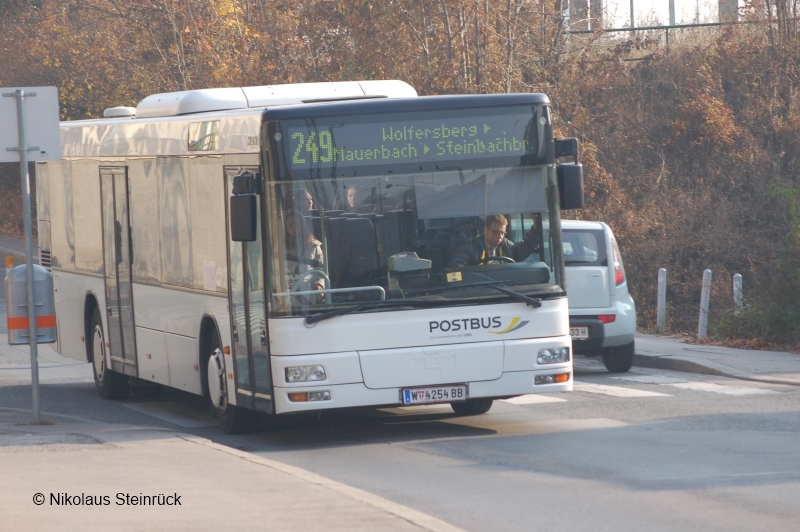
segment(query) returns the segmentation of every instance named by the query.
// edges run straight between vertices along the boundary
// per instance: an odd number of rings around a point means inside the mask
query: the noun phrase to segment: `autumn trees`
[[[36,69],[61,87],[66,118],[96,117],[105,105],[137,102],[144,94],[221,85],[244,85],[365,78],[396,77],[412,83],[420,93],[465,92],[526,92],[547,88],[563,44],[562,25],[562,0],[369,0],[357,2],[338,0],[143,0],[135,2],[112,0],[19,0],[3,12],[3,64],[25,78]]]
[[[669,46],[660,32],[572,34],[566,32],[566,0],[116,0],[5,0],[0,3],[0,85],[58,85],[63,119],[98,118],[106,107],[135,104],[148,94],[197,88],[358,79],[401,79],[413,85],[420,94],[522,92],[544,92],[552,98],[559,135],[580,137],[586,171],[588,206],[578,216],[609,221],[620,240],[644,327],[654,325],[656,271],[661,266],[670,270],[670,326],[675,330],[694,330],[702,269],[713,268],[715,281],[711,311],[731,308],[730,274],[744,275],[746,296],[764,295],[799,313],[800,288],[791,304],[792,254],[786,251],[787,236],[796,231],[796,191],[800,189],[800,0],[747,0],[741,24],[722,28],[672,31]]]

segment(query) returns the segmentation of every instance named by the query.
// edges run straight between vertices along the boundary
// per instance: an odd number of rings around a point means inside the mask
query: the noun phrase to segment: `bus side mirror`
[[[256,240],[257,228],[257,197],[252,194],[247,194],[243,195],[231,195],[229,207],[230,219],[231,240],[238,242],[251,242]]]
[[[557,180],[560,198],[560,208],[563,210],[584,208],[584,200],[583,169],[581,163],[565,163],[557,166]]]

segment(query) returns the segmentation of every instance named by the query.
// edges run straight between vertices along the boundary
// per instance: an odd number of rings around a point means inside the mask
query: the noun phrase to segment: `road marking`
[[[442,420],[444,423],[480,429],[493,432],[492,436],[501,436],[566,432],[570,431],[593,430],[626,427],[628,423],[613,419],[607,418],[573,419],[547,420],[533,420],[501,414],[490,414],[484,415],[459,417]],[[481,435],[477,437],[484,437],[487,435]]]
[[[449,404],[418,405],[412,406],[394,407],[384,408],[379,410],[400,414],[428,414],[453,413],[452,409]]]
[[[122,406],[130,409],[182,427],[190,428],[212,426],[216,425],[217,421],[192,409],[179,404],[167,402],[160,403],[122,403]]]
[[[517,405],[534,404],[561,402],[566,402],[566,399],[559,398],[538,394],[528,394],[512,398],[500,400],[504,402]]]
[[[429,414],[454,413],[448,404],[436,404],[432,405],[423,405],[386,408],[382,410],[399,414]],[[567,399],[553,397],[540,394],[528,394],[508,399],[504,399],[498,400],[503,402],[516,405],[537,404],[561,402],[565,402]]]
[[[667,385],[683,389],[702,391],[730,395],[754,395],[779,393],[772,390],[749,388],[744,388],[720,385],[708,382],[684,382],[682,383],[672,383]]]
[[[779,393],[775,391],[759,388],[747,388],[731,386],[727,386],[709,382],[699,382],[659,375],[647,375],[635,376],[629,375],[625,376],[610,377],[610,378],[649,384],[654,384],[671,386],[683,389],[716,393],[731,395],[753,395]]]
[[[573,387],[574,391],[593,393],[607,395],[617,397],[667,397],[671,395],[661,393],[621,387],[596,384],[591,384],[575,381]]]
[[[616,379],[636,382],[648,384],[668,384],[689,382],[685,379],[682,379],[659,375],[629,375],[625,376],[619,376],[611,377],[612,379]]]

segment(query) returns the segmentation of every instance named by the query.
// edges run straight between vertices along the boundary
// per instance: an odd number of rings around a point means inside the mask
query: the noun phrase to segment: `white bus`
[[[520,94],[418,97],[413,87],[398,81],[365,81],[197,90],[148,96],[135,107],[108,108],[103,119],[61,122],[62,160],[37,164],[36,173],[41,260],[53,271],[60,354],[92,363],[98,392],[105,398],[123,397],[131,386],[153,383],[207,396],[228,432],[244,430],[257,412],[276,414],[345,407],[450,403],[457,414],[479,414],[488,411],[494,398],[572,390],[572,364],[559,209],[583,207],[583,180],[575,139],[554,139],[549,99],[543,94]],[[517,243],[514,253],[499,245],[496,256],[486,256],[484,226],[490,219],[495,233]],[[453,264],[454,257],[472,254],[475,260]],[[560,156],[574,156],[574,162],[557,163]]]

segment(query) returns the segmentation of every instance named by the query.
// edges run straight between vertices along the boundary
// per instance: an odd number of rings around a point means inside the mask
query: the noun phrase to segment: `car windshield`
[[[545,167],[505,167],[407,174],[272,182],[266,187],[268,239],[269,311],[272,317],[303,316],[347,307],[358,303],[397,299],[397,305],[363,305],[368,312],[401,307],[405,298],[409,307],[485,303],[510,300],[508,290],[531,297],[546,297],[563,293],[551,252],[548,195],[553,196]]]

